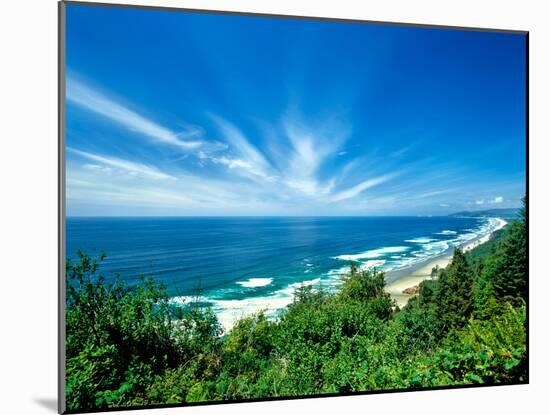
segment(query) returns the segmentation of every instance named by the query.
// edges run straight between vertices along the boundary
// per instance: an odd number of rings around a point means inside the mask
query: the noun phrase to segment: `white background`
[[[57,376],[57,117],[57,5],[55,0],[2,1],[0,16],[0,196],[0,409],[1,413],[47,414],[55,412]],[[473,0],[387,0],[365,1],[343,0],[322,2],[318,0],[194,0],[134,1],[140,4],[345,18],[530,30],[530,211],[531,215],[530,286],[530,386],[521,386],[331,398],[143,411],[137,413],[235,414],[280,413],[347,413],[468,414],[489,413],[506,414],[545,413],[549,394],[549,316],[546,310],[550,276],[545,260],[548,255],[548,222],[549,140],[548,121],[550,114],[548,105],[550,65],[549,14],[544,1]]]

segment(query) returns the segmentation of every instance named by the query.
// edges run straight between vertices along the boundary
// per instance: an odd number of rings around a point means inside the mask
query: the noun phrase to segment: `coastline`
[[[447,267],[452,259],[454,247],[440,256],[433,258],[413,269],[409,269],[405,274],[390,273],[389,278],[390,282],[386,284],[385,290],[397,304],[401,309],[407,304],[408,300],[416,295],[415,289],[422,282],[431,278],[431,270],[437,266],[442,269]],[[494,218],[499,221],[498,225],[488,233],[474,240],[465,243],[459,246],[465,253],[490,240],[493,233],[501,229],[509,223],[501,218]],[[408,290],[409,293],[403,292]]]
[[[254,296],[237,299],[221,299],[202,296],[177,296],[171,298],[170,302],[182,304],[197,301],[208,303],[212,306],[220,324],[226,332],[230,331],[236,322],[244,317],[263,311],[269,319],[276,319],[280,311],[293,302],[295,288],[303,286],[321,286],[327,284],[336,290],[339,285],[333,285],[330,280],[322,282],[321,277],[312,275],[313,279],[297,281],[283,288],[264,296]],[[494,232],[504,227],[508,222],[501,218],[491,217],[495,224],[473,238],[464,240],[460,245],[449,247],[444,251],[416,263],[392,270],[385,270],[386,282],[385,289],[401,308],[416,294],[415,290],[422,281],[431,278],[431,271],[436,266],[443,269],[450,263],[455,247],[459,247],[465,251],[471,250],[489,240]],[[271,284],[272,278],[264,277],[260,278],[251,278],[235,283],[242,287],[249,288],[260,287]],[[342,274],[343,267],[338,269],[338,272],[329,278],[338,280]],[[367,263],[379,261],[369,259]],[[382,248],[369,251],[377,251],[376,255]],[[410,293],[403,293],[404,289]],[[413,241],[418,242],[421,238]],[[371,267],[378,266],[370,264]]]

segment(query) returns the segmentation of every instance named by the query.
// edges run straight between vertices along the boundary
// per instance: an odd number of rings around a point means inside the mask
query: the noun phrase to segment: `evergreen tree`
[[[456,249],[454,253],[452,261],[444,272],[442,272],[439,281],[436,294],[436,303],[441,316],[442,331],[444,332],[452,328],[458,328],[464,326],[468,319],[472,308],[473,299],[472,292],[474,278],[473,273],[468,263],[464,254],[460,249]]]
[[[524,199],[524,206],[520,213],[518,220],[511,223],[507,233],[493,256],[489,257],[484,268],[483,276],[491,285],[495,295],[501,302],[509,302],[514,304],[518,304],[527,300],[527,239],[526,216],[526,199]]]

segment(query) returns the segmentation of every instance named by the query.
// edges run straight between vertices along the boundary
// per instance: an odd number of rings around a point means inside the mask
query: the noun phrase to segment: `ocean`
[[[441,216],[437,217],[115,217],[69,217],[66,222],[67,242],[67,257],[75,259],[78,248],[95,257],[104,251],[108,257],[101,263],[100,272],[109,280],[119,273],[119,278],[131,285],[139,281],[142,275],[154,276],[156,280],[165,284],[173,302],[184,303],[194,300],[212,306],[224,326],[229,327],[236,318],[264,309],[271,317],[291,302],[295,288],[303,284],[328,287],[338,287],[340,276],[348,270],[350,260],[359,262],[362,267],[374,267],[392,272],[406,269],[447,252],[455,247],[491,232],[498,225],[498,220],[490,218],[462,218]]]

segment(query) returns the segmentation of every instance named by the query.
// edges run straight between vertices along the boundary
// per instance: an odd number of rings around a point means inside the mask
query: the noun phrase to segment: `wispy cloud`
[[[137,174],[154,179],[176,179],[176,178],[161,171],[154,167],[117,158],[103,156],[83,151],[68,147],[67,150],[73,153],[98,163],[119,169],[131,174]],[[105,170],[104,166],[92,164],[88,164],[84,167],[94,170]]]
[[[232,181],[230,185],[226,179],[209,178],[199,175],[182,173],[177,175],[177,180],[158,180],[153,177],[136,174],[123,174],[120,168],[112,166],[113,172],[107,176],[101,168],[86,168],[75,159],[71,166],[67,180],[67,199],[73,215],[75,207],[81,214],[98,211],[108,215],[135,214],[206,215],[231,215],[254,214],[258,212],[269,212],[273,214],[281,214],[286,211],[280,201],[276,203],[271,194],[254,183]],[[94,160],[94,165],[102,167],[103,163]]]
[[[342,155],[341,147],[350,135],[350,130],[340,123],[333,122],[314,127],[307,125],[296,115],[289,115],[283,121],[284,132],[291,146],[285,170],[285,184],[308,195],[327,194],[331,192],[335,185],[335,178],[332,177],[323,181],[318,178],[318,174],[322,166],[328,159]]]
[[[215,163],[224,165],[231,169],[239,169],[243,172],[249,175],[258,176],[269,181],[274,180],[270,163],[258,149],[248,141],[242,132],[230,122],[212,113],[211,117],[220,131],[223,137],[228,143],[231,149],[235,150],[239,154],[235,156],[208,156],[204,153],[202,154],[203,158],[209,157]]]
[[[493,204],[500,204],[504,202],[504,197],[500,196],[498,196],[496,197],[488,202],[488,203]]]
[[[114,99],[86,85],[73,77],[68,77],[67,82],[67,100],[77,105],[95,113],[105,117],[135,132],[146,136],[155,141],[179,147],[181,149],[186,151],[196,149],[205,143],[201,140],[197,138],[200,136],[200,130],[196,128],[186,129],[185,131],[178,133],[166,128],[128,108]]]
[[[422,192],[414,195],[414,198],[417,199],[431,198],[431,197],[443,195],[447,194],[452,193],[452,190],[448,189],[449,190],[435,190],[427,192]]]
[[[389,154],[389,157],[400,157],[404,155],[410,150],[411,146],[407,146],[397,150]]]
[[[452,167],[439,164],[435,174],[433,160],[417,160],[406,164],[396,161],[409,151],[410,146],[398,149],[383,158],[376,146],[351,146],[348,142],[351,136],[351,128],[341,119],[333,118],[313,123],[302,118],[299,111],[290,111],[281,116],[274,125],[264,121],[264,129],[257,134],[247,135],[248,131],[220,116],[209,113],[211,124],[203,126],[180,123],[181,132],[175,132],[139,114],[121,101],[94,89],[70,77],[67,100],[75,104],[159,143],[182,149],[170,161],[170,174],[154,166],[105,154],[99,154],[68,147],[70,153],[85,159],[77,164],[76,174],[68,182],[71,200],[87,201],[104,200],[105,206],[116,201],[119,205],[170,208],[171,212],[220,213],[255,213],[257,208],[264,213],[330,211],[335,208],[344,211],[385,211],[396,206],[412,206],[420,209],[425,206],[449,208],[447,193],[460,193],[460,189],[452,186],[459,175]],[[485,193],[475,192],[463,200],[479,206],[504,203],[504,196],[498,196],[491,199],[474,199]],[[213,130],[219,133],[219,141],[202,139]],[[203,168],[196,174],[189,174],[197,163]],[[399,176],[390,186],[379,186]],[[223,167],[224,171],[220,174],[212,165]],[[100,182],[108,174],[109,182]],[[435,180],[439,183],[438,188],[432,188]],[[363,193],[374,187],[378,188],[371,192]],[[84,183],[97,183],[95,187]],[[442,190],[441,182],[448,186]]]
[[[83,168],[89,170],[96,171],[100,171],[108,173],[111,173],[113,169],[110,167],[103,165],[93,164],[89,164],[87,163],[82,165]]]
[[[394,175],[384,175],[378,177],[369,179],[362,182],[348,189],[339,192],[335,194],[331,197],[329,199],[330,202],[337,202],[353,198],[357,196],[364,191],[368,189],[386,182],[391,179]]]

